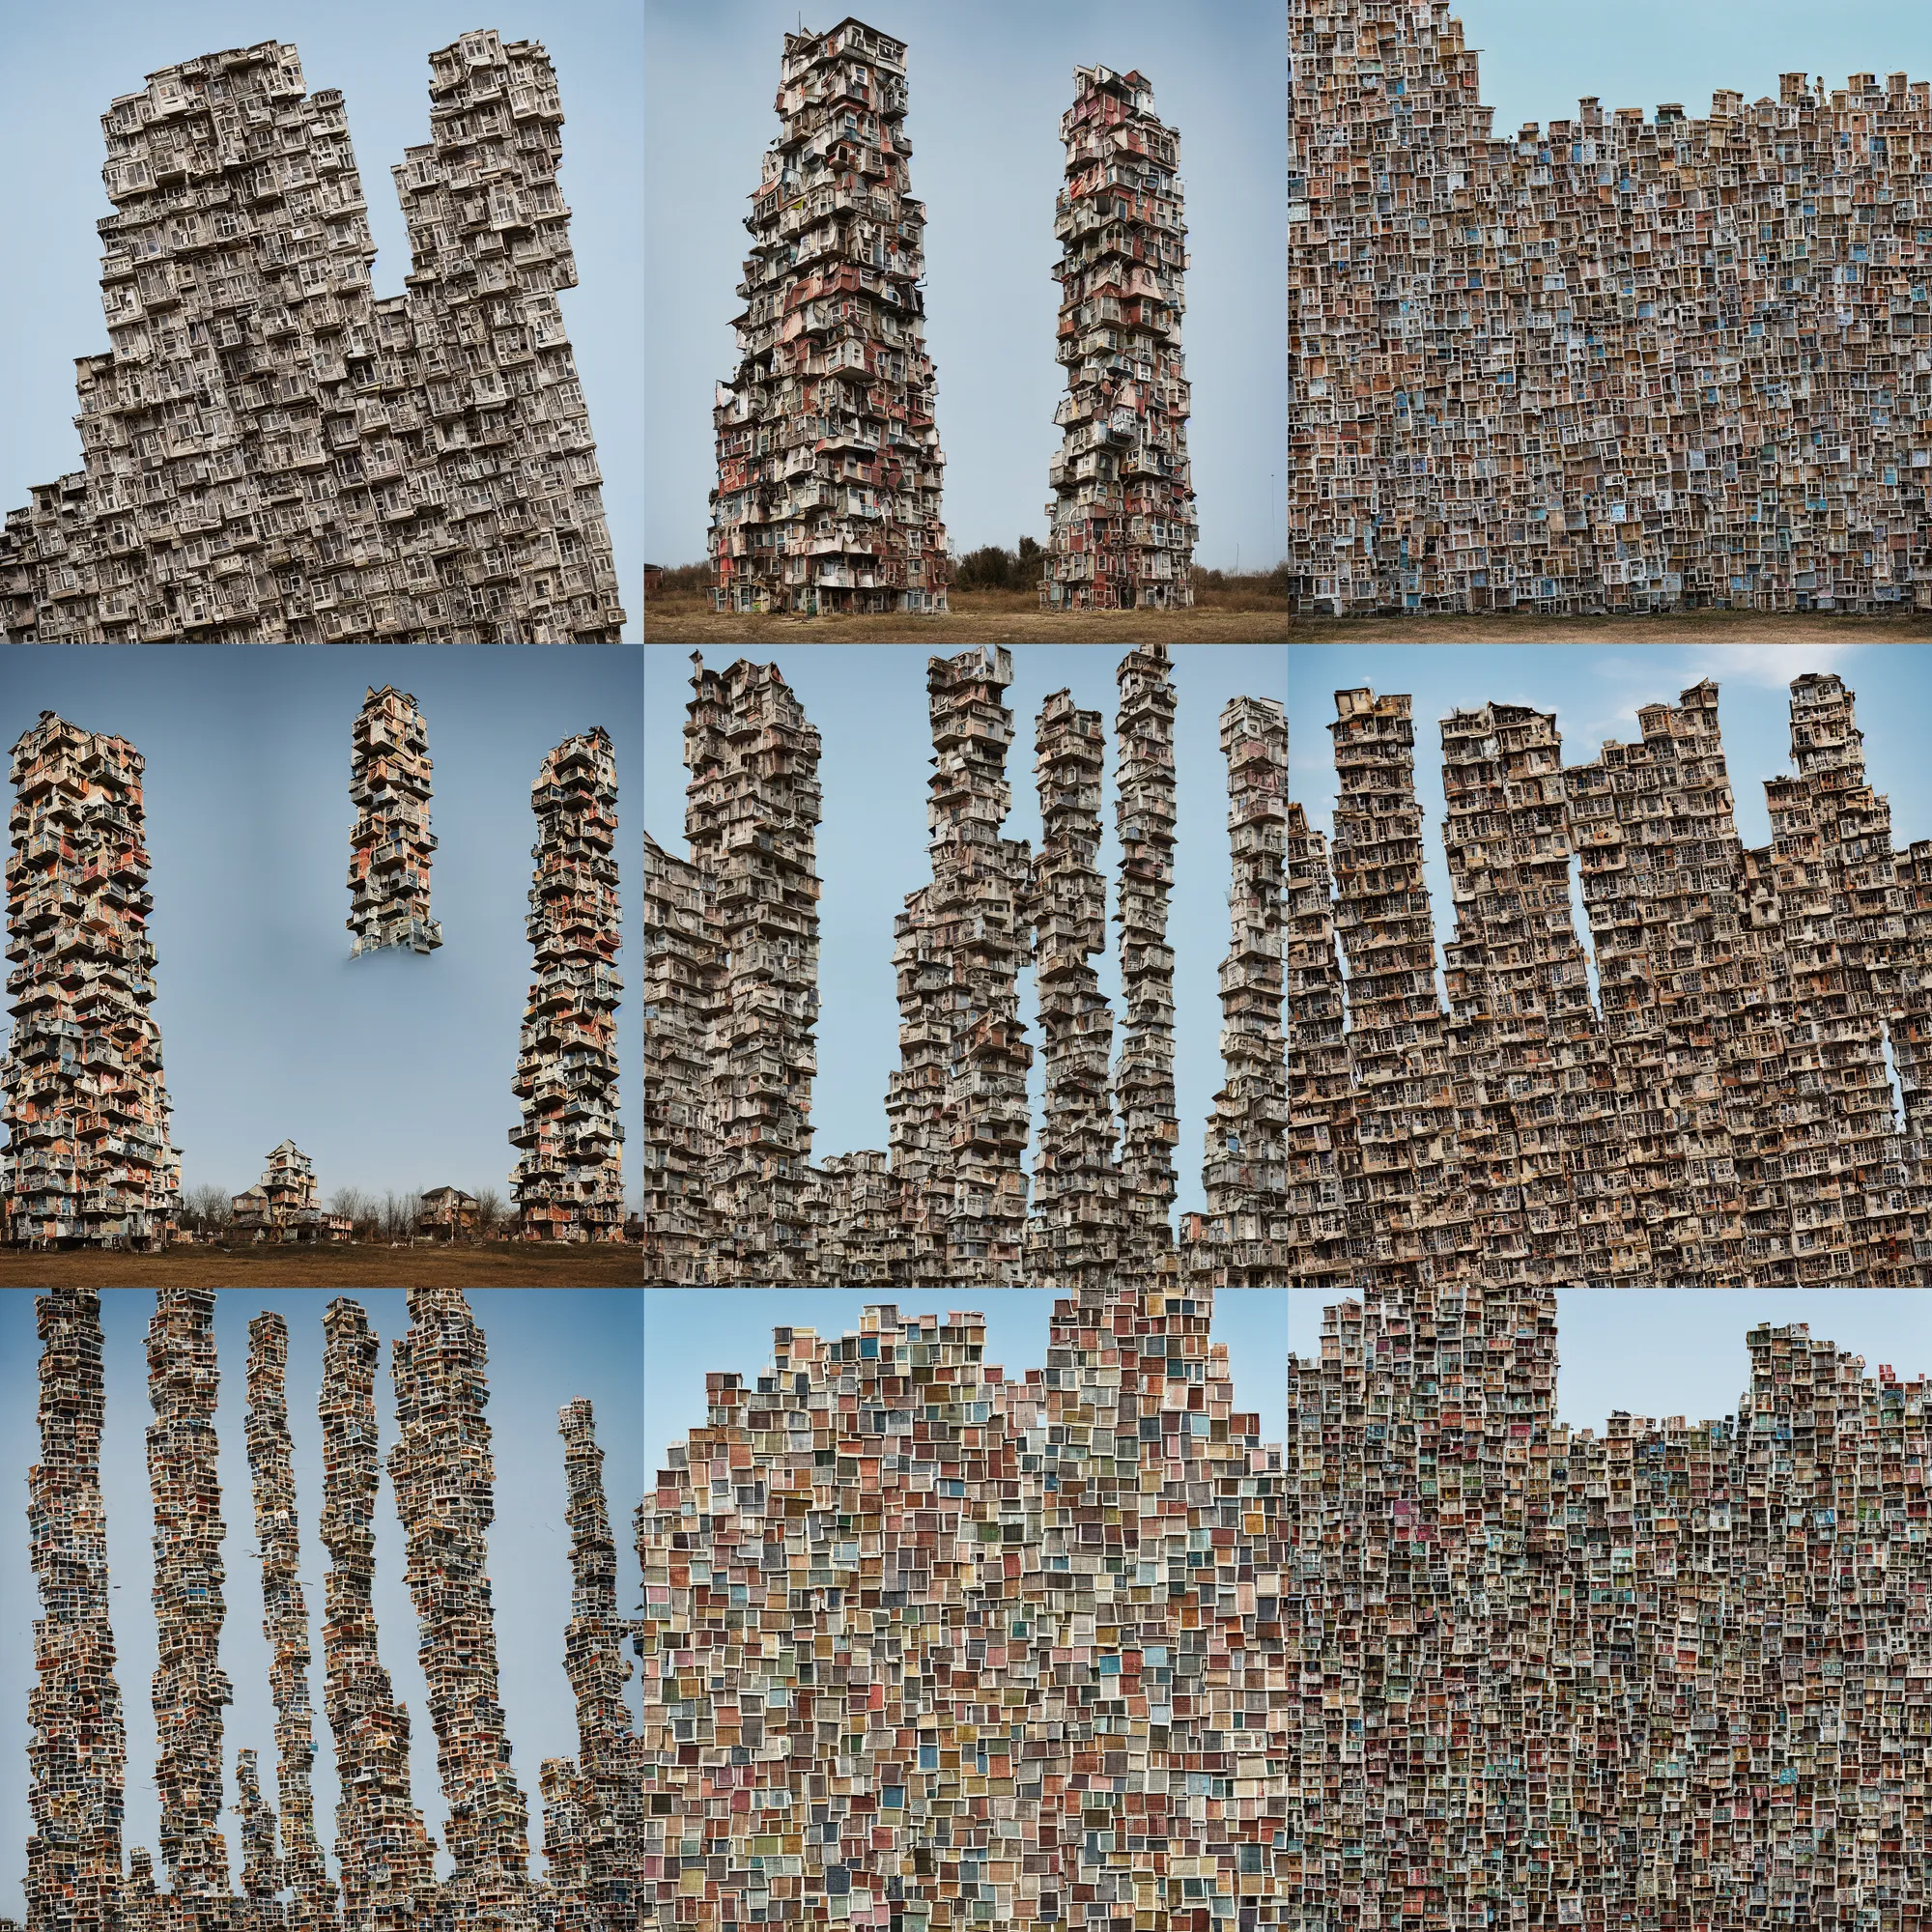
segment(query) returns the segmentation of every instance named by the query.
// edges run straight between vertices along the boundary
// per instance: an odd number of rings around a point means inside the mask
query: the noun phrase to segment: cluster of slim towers
[[[559,1413],[571,1499],[573,1609],[563,1656],[579,1717],[580,1756],[542,1765],[549,1881],[529,1879],[524,1807],[504,1736],[484,1538],[494,1511],[485,1342],[460,1290],[411,1289],[409,1330],[392,1345],[399,1439],[387,1462],[404,1531],[455,1870],[438,1881],[432,1841],[411,1798],[408,1714],[393,1701],[372,1609],[379,1345],[355,1301],[328,1303],[320,1408],[326,1471],[320,1533],[329,1554],[324,1627],[326,1701],[341,1794],[335,1823],[340,1888],[325,1867],[313,1819],[308,1613],[298,1577],[299,1537],[285,1389],[289,1333],[282,1316],[267,1312],[249,1323],[247,1440],[274,1706],[279,1810],[262,1798],[255,1751],[239,1752],[242,1895],[231,1893],[220,1812],[224,1706],[233,1694],[218,1660],[224,1609],[214,1410],[219,1386],[210,1290],[161,1290],[147,1339],[152,1401],[147,1459],[156,1522],[154,1600],[160,1634],[155,1688],[161,1851],[171,1887],[157,1893],[149,1853],[135,1847],[124,1874],[120,1833],[127,1752],[114,1664],[99,1473],[102,1389],[99,1296],[71,1288],[40,1296],[42,1459],[31,1473],[30,1532],[43,1615],[34,1625],[40,1683],[30,1701],[27,1908],[30,1932],[180,1932],[191,1926],[359,1932],[472,1920],[507,1927],[620,1932],[637,1880],[642,1827],[639,1747],[622,1701],[628,1622],[616,1609],[614,1552],[589,1404],[579,1399]]]
[[[1221,715],[1234,873],[1230,950],[1221,974],[1225,1078],[1208,1133],[1205,1210],[1174,1236],[1173,952],[1165,935],[1174,849],[1173,683],[1166,646],[1130,650],[1119,666],[1121,911],[1124,1038],[1118,1069],[1111,1065],[1114,1018],[1091,960],[1106,947],[1104,884],[1098,870],[1104,738],[1101,717],[1054,693],[1036,723],[1043,849],[1006,838],[1012,654],[994,646],[928,660],[930,881],[909,895],[894,927],[900,1052],[886,1096],[890,1148],[811,1160],[810,1112],[817,1003],[818,736],[776,666],[738,661],[721,674],[696,666],[686,731],[688,862],[646,840],[645,1250],[649,1278],[666,1282],[1005,1283],[1095,1284],[1128,1272],[1166,1272],[1235,1287],[1279,1283],[1288,1261],[1283,992],[1287,725],[1279,701],[1237,697]],[[1019,974],[1037,976],[1046,1103],[1030,1206],[1024,1159],[1031,1124]]]
[[[141,756],[125,739],[89,733],[45,711],[14,747],[6,883],[8,983],[14,1021],[0,1074],[8,1146],[0,1154],[0,1241],[22,1245],[161,1249],[173,1236],[180,1191],[180,1151],[172,1145],[155,998]],[[596,726],[547,753],[530,796],[538,827],[526,929],[534,959],[513,1085],[524,1119],[509,1134],[519,1152],[512,1179],[522,1238],[573,1242],[625,1239],[615,1014],[620,1001],[615,764],[609,733]],[[367,696],[353,735],[352,954],[393,944],[427,952],[441,937],[429,913],[429,762],[423,720],[412,698],[386,686]],[[286,1140],[271,1153],[262,1185],[235,1197],[238,1231],[277,1239],[347,1236],[349,1223],[315,1207],[313,1166]]]
[[[616,642],[623,622],[589,420],[555,294],[577,282],[557,174],[563,115],[544,46],[479,29],[431,56],[431,137],[393,171],[412,240],[407,294],[378,300],[370,281],[374,250],[339,91],[306,93],[296,47],[270,41],[162,68],[102,117],[113,214],[102,220],[102,298],[112,349],[77,362],[84,469],[35,490],[0,532],[0,635],[17,641]]]
[[[1332,845],[1292,806],[1288,822],[1289,950],[1288,1280],[1340,1292],[1409,1280],[1523,1285],[1922,1286],[1932,1281],[1932,1229],[1927,1220],[1927,961],[1932,958],[1932,840],[1893,850],[1888,804],[1868,783],[1851,694],[1835,675],[1807,673],[1791,684],[1793,775],[1767,781],[1773,840],[1751,849],[1739,839],[1718,720],[1718,688],[1708,681],[1638,711],[1642,739],[1566,767],[1553,718],[1526,706],[1489,704],[1443,720],[1444,830],[1456,925],[1444,952],[1447,1002],[1436,990],[1408,698],[1361,689],[1338,693],[1333,736],[1338,788]],[[1571,914],[1573,866],[1590,930],[1598,991]]]
[[[709,540],[715,609],[729,612],[938,612],[947,610],[950,570],[941,508],[943,464],[935,419],[935,374],[923,343],[924,206],[911,196],[905,43],[848,16],[827,32],[786,33],[777,111],[783,123],[744,222],[753,239],[734,322],[740,361],[714,408],[718,472]],[[1067,393],[1056,414],[1064,445],[1050,467],[1052,540],[1039,598],[1048,610],[1190,606],[1195,515],[1184,427],[1190,407],[1179,336],[1186,258],[1176,131],[1158,122],[1147,77],[1097,67],[1077,70],[1075,102],[1061,122],[1067,161],[1055,215],[1062,300],[1055,353],[1067,370]]]
[[[1323,612],[1728,609],[1892,611],[1932,607],[1924,536],[1932,485],[1921,342],[1932,317],[1924,266],[1923,158],[1932,138],[1932,83],[1857,72],[1840,88],[1780,74],[1776,99],[1719,90],[1703,119],[1673,103],[1607,112],[1586,98],[1574,116],[1497,134],[1480,99],[1477,56],[1444,0],[1290,0],[1290,586],[1300,610]]]

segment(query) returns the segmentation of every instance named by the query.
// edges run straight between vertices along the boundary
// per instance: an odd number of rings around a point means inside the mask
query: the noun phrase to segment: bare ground
[[[644,633],[648,643],[921,642],[949,648],[955,644],[1041,641],[1113,643],[1280,641],[1291,635],[1287,602],[1237,590],[1184,610],[1051,613],[1041,610],[1033,592],[952,592],[946,616],[829,616],[813,618],[712,612],[702,592],[664,590],[652,595],[645,605]]]
[[[1707,611],[1658,615],[1545,617],[1529,612],[1333,618],[1294,616],[1285,600],[1245,588],[1208,592],[1190,611],[1049,613],[1027,592],[953,592],[948,616],[801,617],[714,613],[699,591],[663,590],[648,599],[644,630],[647,642],[749,643],[864,641],[952,643],[1073,642],[1520,642],[1901,641],[1932,639],[1932,614],[1915,613],[1891,617]]]
[[[0,1250],[0,1287],[185,1287],[306,1286],[335,1288],[432,1286],[471,1287],[553,1287],[642,1286],[642,1252],[634,1244],[585,1244],[567,1247],[495,1242],[475,1247],[280,1246],[226,1252],[216,1247],[176,1247],[159,1254],[129,1254],[94,1250]]]
[[[1337,643],[1359,642],[1682,643],[1689,642],[1885,642],[1932,639],[1932,616],[1867,617],[1815,612],[1767,614],[1744,611],[1705,611],[1653,616],[1632,615],[1541,617],[1532,612],[1431,615],[1426,617],[1295,618],[1284,634],[1289,641]]]

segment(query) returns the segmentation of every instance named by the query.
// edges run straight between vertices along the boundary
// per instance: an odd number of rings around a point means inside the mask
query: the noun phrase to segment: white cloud
[[[1795,678],[1808,672],[1821,673],[1837,670],[1861,645],[1853,642],[1795,642],[1714,643],[1695,646],[1690,653],[1691,668],[1698,676],[1708,676],[1720,685],[1727,680],[1784,691]]]

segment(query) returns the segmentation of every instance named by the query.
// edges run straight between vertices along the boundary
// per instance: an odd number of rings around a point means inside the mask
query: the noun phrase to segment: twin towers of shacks
[[[486,1537],[495,1510],[484,1339],[460,1290],[411,1289],[409,1329],[392,1344],[398,1439],[388,1458],[448,1818],[449,1878],[436,1877],[433,1841],[410,1794],[410,1720],[379,1658],[372,1595],[378,1435],[374,1393],[381,1348],[359,1304],[339,1297],[327,1305],[322,1383],[325,1708],[337,1751],[336,1882],[326,1865],[313,1818],[309,1615],[298,1575],[299,1539],[285,1382],[289,1331],[278,1313],[249,1322],[246,1436],[275,1722],[277,1804],[263,1799],[255,1750],[237,1753],[242,1896],[233,1894],[221,1832],[223,1707],[234,1695],[219,1661],[225,1584],[215,1427],[218,1381],[211,1290],[159,1290],[147,1340],[154,1421],[146,1435],[155,1518],[154,1603],[159,1662],[153,1681],[161,1851],[171,1889],[156,1892],[151,1854],[135,1847],[124,1875],[121,1850],[126,1745],[115,1662],[100,1470],[103,1401],[101,1306],[95,1291],[59,1288],[39,1298],[41,1460],[30,1473],[28,1522],[43,1614],[34,1623],[38,1682],[27,1702],[33,1833],[27,1844],[27,1932],[353,1931],[442,1923],[614,1932],[635,1922],[629,1901],[641,1845],[641,1755],[622,1697],[631,1623],[617,1614],[614,1549],[588,1401],[562,1408],[573,1586],[563,1660],[578,1716],[580,1756],[541,1765],[547,1881],[529,1878],[526,1802],[514,1775],[500,1696]]]
[[[828,32],[787,34],[776,110],[782,121],[745,224],[753,238],[734,323],[740,357],[734,377],[718,385],[715,412],[718,473],[709,541],[715,608],[723,612],[945,612],[950,580],[932,363],[923,347],[923,205],[910,194],[905,43],[848,17]],[[1067,390],[1055,414],[1064,441],[1049,469],[1051,539],[1039,599],[1052,611],[1187,607],[1196,524],[1185,434],[1190,400],[1179,337],[1186,255],[1177,132],[1156,119],[1149,79],[1098,66],[1076,69],[1074,102],[1060,121],[1066,166],[1054,215],[1062,297],[1054,355],[1066,367]]]

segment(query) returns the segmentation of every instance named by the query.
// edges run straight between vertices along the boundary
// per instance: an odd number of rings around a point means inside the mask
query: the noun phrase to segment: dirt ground
[[[1539,617],[1534,613],[1333,618],[1293,617],[1284,601],[1245,589],[1207,594],[1207,601],[1186,611],[1054,614],[1041,611],[1031,592],[953,592],[947,617],[794,617],[714,613],[697,591],[659,591],[645,607],[645,638],[650,643],[916,642],[950,648],[955,643],[1074,642],[1500,642],[1681,643],[1689,641],[1899,641],[1932,639],[1932,615],[1863,617],[1817,613],[1765,614],[1718,611],[1657,616]]]
[[[1932,616],[1865,617],[1812,613],[1769,614],[1716,611],[1651,616],[1541,617],[1533,613],[1295,620],[1283,634],[1290,642],[1331,643],[1368,642],[1446,643],[1493,642],[1658,643],[1775,641],[1779,642],[1882,642],[1932,639]]]
[[[1032,592],[952,592],[949,615],[941,617],[739,615],[711,612],[701,591],[662,591],[652,596],[645,606],[644,632],[647,643],[918,642],[945,648],[975,643],[1055,642],[1139,643],[1164,641],[1230,642],[1284,640],[1291,633],[1286,601],[1271,601],[1249,591],[1236,591],[1185,611],[1050,613],[1041,610]]]
[[[383,1247],[379,1246],[267,1247],[226,1253],[215,1247],[174,1247],[160,1254],[124,1254],[94,1250],[0,1250],[0,1287],[186,1287],[311,1286],[322,1288],[437,1286],[470,1287],[554,1287],[642,1286],[642,1251],[633,1243],[556,1247],[494,1242],[482,1247]]]

